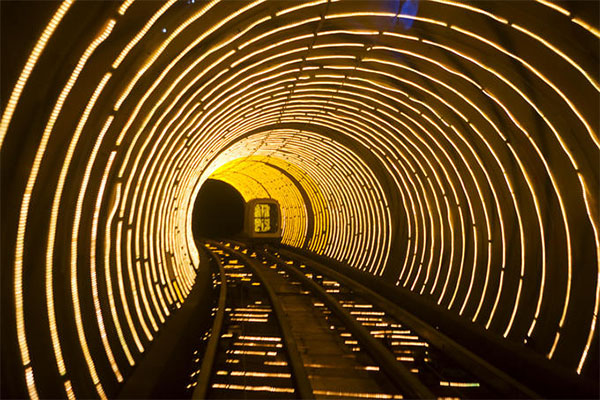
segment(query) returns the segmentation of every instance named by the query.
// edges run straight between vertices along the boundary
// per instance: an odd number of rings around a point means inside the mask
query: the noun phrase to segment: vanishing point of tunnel
[[[530,0],[222,0],[28,1],[2,0],[1,4],[1,398],[598,398],[600,277],[600,95],[599,71],[600,7],[598,1]]]

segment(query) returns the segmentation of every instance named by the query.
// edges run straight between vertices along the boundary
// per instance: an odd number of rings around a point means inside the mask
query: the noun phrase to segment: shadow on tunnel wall
[[[192,229],[196,239],[201,237],[208,238],[231,238],[242,232],[243,227],[244,207],[245,202],[243,198],[237,190],[227,183],[217,180],[209,179],[204,183],[199,192],[194,205]]]

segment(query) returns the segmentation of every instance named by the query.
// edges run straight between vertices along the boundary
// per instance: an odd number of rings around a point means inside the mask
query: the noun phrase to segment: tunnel
[[[199,239],[204,237],[219,238],[235,237],[240,235],[244,227],[244,200],[240,193],[232,186],[220,180],[209,179],[201,186],[193,206],[192,217],[192,230],[194,237]]]
[[[442,335],[523,388],[531,397],[598,398],[598,310],[600,305],[599,130],[599,3],[594,1],[326,0],[1,1],[1,178],[2,398],[122,398],[159,396],[148,388],[160,381],[163,399],[193,395],[168,380],[194,352],[196,342],[218,313],[219,266],[230,268],[258,254],[259,246],[243,250],[241,232],[244,205],[253,199],[276,199],[281,212],[281,257],[293,251],[303,262],[264,257],[262,265],[327,266],[340,283],[351,278],[434,335]],[[428,397],[430,392],[407,392],[403,398]],[[343,392],[320,392],[324,398],[335,398]]]

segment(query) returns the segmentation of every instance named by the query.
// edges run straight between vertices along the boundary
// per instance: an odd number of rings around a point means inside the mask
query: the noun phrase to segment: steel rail
[[[197,385],[192,394],[192,399],[205,399],[209,388],[210,380],[220,338],[225,315],[227,288],[227,281],[224,268],[218,256],[212,250],[204,248],[216,262],[218,266],[220,276],[221,284],[216,314],[212,325],[211,334],[206,350],[204,354],[197,380],[196,381]]]
[[[295,339],[285,313],[277,295],[271,286],[267,282],[265,275],[257,261],[234,249],[216,242],[208,241],[211,244],[233,254],[244,262],[253,272],[261,282],[270,300],[273,311],[278,321],[282,335],[297,390],[297,395],[302,399],[314,399],[313,390],[305,368]]]
[[[314,260],[286,249],[271,248],[289,258],[299,260],[321,274],[326,275],[338,281],[351,289],[356,293],[380,308],[395,319],[408,327],[463,368],[471,373],[481,381],[496,391],[510,398],[538,398],[542,397],[507,374],[484,360],[420,319],[409,313],[396,304],[356,281]]]
[[[367,351],[380,366],[383,371],[389,376],[391,381],[406,397],[413,398],[419,398],[430,399],[437,397],[403,365],[397,361],[394,355],[379,341],[372,336],[369,331],[365,328],[329,294],[319,285],[312,280],[306,277],[302,272],[295,268],[291,267],[282,260],[266,252],[261,252],[268,259],[281,267],[296,278],[317,296],[322,299],[330,310],[336,314],[336,315],[359,341]]]

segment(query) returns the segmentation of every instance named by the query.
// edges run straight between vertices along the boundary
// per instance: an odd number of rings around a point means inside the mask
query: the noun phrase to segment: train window
[[[277,229],[277,211],[275,206],[271,204],[257,203],[254,209],[254,231],[257,233],[262,233],[275,232]]]

